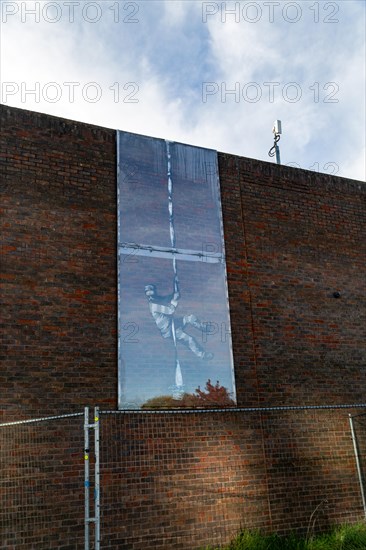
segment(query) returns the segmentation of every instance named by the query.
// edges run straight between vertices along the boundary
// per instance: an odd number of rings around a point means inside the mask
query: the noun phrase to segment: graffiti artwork
[[[118,131],[118,231],[119,409],[135,408],[235,406],[235,393],[221,208],[216,151],[209,150]]]

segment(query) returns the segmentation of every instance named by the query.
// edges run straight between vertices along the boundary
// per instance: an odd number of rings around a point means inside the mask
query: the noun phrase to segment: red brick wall
[[[86,404],[114,409],[117,403],[116,184],[115,131],[7,107],[1,107],[1,279],[2,291],[1,346],[1,421],[78,411]],[[365,289],[364,258],[365,187],[358,182],[219,153],[232,332],[238,402],[239,406],[315,405],[365,402],[366,382],[364,364]],[[346,409],[330,412],[318,411],[256,414],[238,413],[121,417],[123,440],[105,427],[105,456],[117,449],[105,468],[105,505],[114,506],[112,488],[132,516],[121,517],[120,532],[109,534],[120,548],[158,548],[193,548],[208,542],[225,540],[242,525],[283,531],[306,530],[310,514],[325,495],[331,503],[322,521],[325,527],[337,521],[353,521],[363,517]],[[157,468],[169,475],[170,493],[156,477]],[[167,513],[173,506],[174,522]],[[191,499],[200,503],[188,509]],[[207,489],[214,491],[210,501]]]
[[[2,312],[2,366],[0,381],[2,389],[1,409],[5,419],[73,411],[87,404],[96,402],[108,408],[116,405],[116,193],[115,132],[39,114],[3,107],[1,129],[1,161],[2,183],[1,217],[2,227],[1,274],[3,307]]]
[[[233,329],[233,345],[239,405],[273,405],[338,404],[365,401],[366,379],[365,359],[366,293],[365,263],[366,253],[365,229],[366,213],[365,204],[366,186],[359,182],[232,156],[219,154],[226,245],[230,303]],[[334,298],[333,293],[338,291],[341,298]]]

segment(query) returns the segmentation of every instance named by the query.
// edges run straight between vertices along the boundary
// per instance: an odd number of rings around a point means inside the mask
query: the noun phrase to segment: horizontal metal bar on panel
[[[204,263],[224,263],[224,257],[222,253],[207,252],[183,249],[162,247],[146,245],[141,245],[133,243],[120,243],[118,246],[120,254],[131,256],[146,256],[150,257],[171,259],[173,256],[180,260],[193,261],[201,261]]]

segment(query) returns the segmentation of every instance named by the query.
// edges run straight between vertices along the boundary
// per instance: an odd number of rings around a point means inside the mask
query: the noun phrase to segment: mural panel
[[[216,151],[209,150],[118,131],[118,271],[119,331],[119,409],[234,406],[236,402],[233,367],[224,247]]]

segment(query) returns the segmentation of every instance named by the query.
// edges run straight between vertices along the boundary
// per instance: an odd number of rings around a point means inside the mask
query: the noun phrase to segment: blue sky
[[[119,2],[115,1],[1,1],[1,103],[99,125],[173,140],[269,161],[267,153],[273,142],[272,127],[274,119],[282,119],[283,135],[280,142],[282,163],[361,180],[365,179],[365,2],[361,0],[317,1],[286,1],[205,2],[184,0]]]

